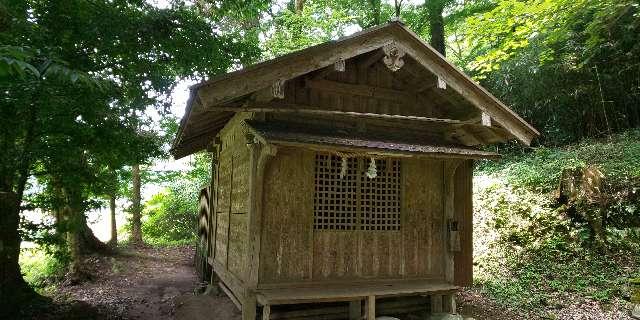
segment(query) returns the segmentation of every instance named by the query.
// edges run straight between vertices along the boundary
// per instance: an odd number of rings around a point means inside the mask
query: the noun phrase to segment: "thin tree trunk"
[[[430,26],[430,42],[431,46],[444,56],[446,56],[444,21],[443,15],[444,7],[444,0],[427,0],[426,4],[428,9],[428,13]]]
[[[305,0],[295,0],[295,11],[297,14],[301,14],[304,8]]]
[[[109,242],[110,245],[115,246],[116,246],[118,242],[117,235],[116,214],[116,199],[115,195],[110,195],[109,199],[110,205],[110,209],[111,231],[111,238]]]
[[[141,226],[141,189],[140,166],[137,164],[132,167],[132,180],[133,184],[132,197],[132,224],[131,243],[134,245],[143,245]]]

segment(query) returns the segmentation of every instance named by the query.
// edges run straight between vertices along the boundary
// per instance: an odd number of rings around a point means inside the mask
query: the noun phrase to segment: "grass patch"
[[[503,161],[496,163],[481,163],[477,168],[474,179],[474,245],[475,263],[474,276],[477,285],[500,304],[516,308],[537,309],[555,309],[586,300],[608,303],[614,300],[630,300],[629,279],[640,277],[640,228],[630,228],[630,223],[640,216],[640,204],[635,190],[640,178],[640,130],[634,130],[602,140],[592,140],[562,148],[539,148],[527,154],[507,155]],[[606,248],[595,246],[587,223],[583,220],[581,212],[571,212],[556,202],[553,192],[557,187],[563,170],[567,168],[582,168],[595,164],[606,176],[607,185],[605,191],[614,199],[603,210],[607,211]],[[617,192],[625,188],[632,191],[627,193]]]
[[[499,173],[504,175],[512,186],[521,187],[536,191],[549,192],[555,189],[564,168],[583,168],[587,165],[597,165],[610,180],[620,184],[625,184],[632,180],[640,178],[640,130],[631,130],[624,133],[613,135],[605,139],[595,140],[586,140],[578,144],[560,148],[539,147],[530,152],[508,155],[500,162],[484,162],[479,165],[478,170],[485,174],[492,174]]]
[[[58,281],[64,276],[65,269],[65,265],[53,256],[48,254],[40,248],[22,248],[20,255],[20,265],[25,281],[37,290],[46,291],[46,288]]]

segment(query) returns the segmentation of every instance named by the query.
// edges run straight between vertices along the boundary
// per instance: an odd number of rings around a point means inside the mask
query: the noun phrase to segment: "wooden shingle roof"
[[[233,72],[215,77],[192,87],[189,100],[171,151],[175,157],[179,158],[203,149],[234,115],[233,102],[269,88],[275,83],[289,80],[330,66],[341,60],[346,60],[381,49],[391,43],[399,47],[421,67],[437,77],[471,105],[490,116],[493,121],[522,143],[528,145],[540,133],[485,89],[471,79],[401,23],[395,21],[356,33],[352,35],[301,50]]]

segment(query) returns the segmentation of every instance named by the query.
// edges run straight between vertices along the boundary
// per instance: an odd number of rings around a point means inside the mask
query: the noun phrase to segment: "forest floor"
[[[203,319],[240,320],[240,313],[229,299],[222,294],[216,296],[204,295],[194,295],[194,291],[201,286],[192,264],[194,253],[193,247],[149,247],[133,249],[121,249],[118,254],[110,257],[94,256],[87,258],[86,263],[94,278],[90,281],[77,285],[61,285],[49,292],[53,302],[42,305],[31,306],[26,312],[24,319],[54,320],[63,319],[86,319],[109,320],[115,319],[148,320],[190,319],[197,320]],[[475,290],[464,290],[458,297],[459,309],[465,317],[472,317],[477,320],[540,319],[534,315],[507,309],[498,305]],[[574,319],[593,319],[580,317]]]

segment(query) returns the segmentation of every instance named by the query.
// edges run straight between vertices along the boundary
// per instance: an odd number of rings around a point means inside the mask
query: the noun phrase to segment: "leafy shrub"
[[[142,230],[143,236],[146,243],[157,245],[167,245],[192,244],[196,242],[199,195],[202,186],[209,183],[211,158],[204,153],[196,155],[194,164],[188,171],[175,173],[167,176],[168,186],[162,191],[151,198],[144,206]]]
[[[640,273],[640,231],[628,223],[639,216],[640,192],[640,131],[632,131],[600,141],[589,141],[565,148],[541,148],[527,154],[507,156],[503,163],[481,163],[474,179],[474,226],[475,280],[482,288],[499,302],[516,307],[538,308],[557,308],[570,301],[585,299],[607,302],[616,299],[625,298],[628,279]],[[595,163],[606,175],[606,192],[613,200],[606,209],[606,216],[609,222],[606,229],[607,246],[604,250],[591,245],[590,231],[586,222],[577,220],[566,207],[557,203],[553,192],[557,187],[562,171],[568,168],[581,168]]]
[[[47,254],[44,250],[37,248],[25,248],[21,250],[20,259],[20,265],[25,281],[35,288],[42,289],[46,287],[57,280],[61,279],[65,271],[65,264],[51,254]]]

